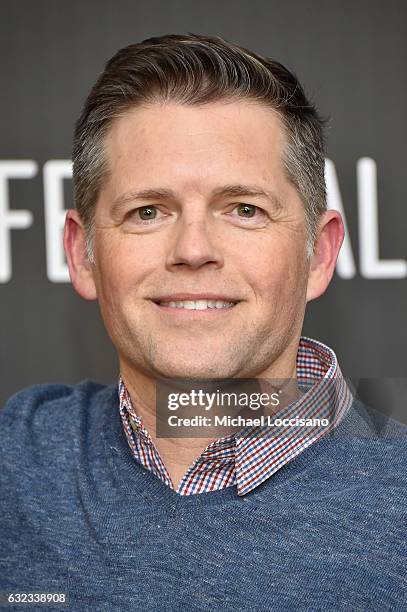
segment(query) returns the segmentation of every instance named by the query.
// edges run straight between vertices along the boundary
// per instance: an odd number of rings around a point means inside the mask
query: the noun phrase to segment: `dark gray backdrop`
[[[1,3],[0,39],[2,71],[0,105],[1,127],[0,160],[34,160],[38,169],[35,177],[9,181],[8,207],[31,211],[34,223],[27,228],[10,231],[11,279],[0,283],[1,369],[0,404],[12,393],[28,385],[41,382],[75,382],[87,378],[109,383],[118,375],[115,354],[103,328],[96,303],[82,301],[67,282],[52,282],[47,278],[43,167],[48,160],[69,160],[73,125],[85,96],[107,60],[118,48],[154,35],[191,32],[222,36],[280,61],[294,70],[325,116],[331,116],[327,155],[335,167],[355,264],[354,275],[347,279],[337,273],[326,295],[308,307],[304,333],[330,344],[337,352],[344,372],[349,376],[379,379],[402,390],[399,394],[398,412],[404,410],[406,386],[407,298],[407,279],[402,270],[407,257],[406,150],[407,3],[400,1],[336,1],[323,0],[190,2],[153,0],[68,2],[38,0]],[[378,222],[369,227],[358,214],[357,161],[366,157],[373,159],[377,167]],[[366,278],[359,253],[362,239],[373,245],[375,230],[378,234],[380,260],[396,260],[396,278]],[[65,183],[65,206],[73,206],[69,179]]]

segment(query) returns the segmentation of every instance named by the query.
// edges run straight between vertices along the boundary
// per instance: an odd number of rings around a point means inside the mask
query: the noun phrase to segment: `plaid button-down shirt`
[[[187,495],[205,493],[236,485],[238,494],[243,495],[254,489],[311,445],[338,425],[352,404],[353,396],[340,370],[335,353],[328,347],[320,342],[302,336],[297,355],[297,384],[308,389],[304,395],[278,412],[273,418],[288,419],[328,419],[329,424],[325,427],[313,426],[298,426],[285,424],[243,430],[211,442],[185,473],[176,491],[179,495]],[[133,457],[173,490],[174,485],[168,472],[152,439],[135,410],[124,382],[121,376],[119,382],[119,407],[125,434]]]

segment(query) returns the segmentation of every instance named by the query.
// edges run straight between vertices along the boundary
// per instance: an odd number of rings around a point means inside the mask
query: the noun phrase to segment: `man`
[[[404,610],[403,502],[405,498],[404,426],[366,409],[353,399],[331,348],[301,335],[306,303],[322,295],[330,282],[344,234],[339,213],[326,210],[322,122],[294,76],[280,64],[217,38],[173,35],[150,39],[121,50],[111,59],[89,95],[75,130],[73,157],[76,209],[67,213],[64,243],[73,286],[84,299],[99,301],[103,321],[119,355],[119,382],[106,388],[87,381],[76,386],[44,385],[25,390],[10,399],[2,414],[1,590],[11,593],[66,593],[72,610]],[[168,380],[179,390],[183,380],[294,381],[299,397],[280,406],[280,424],[233,429],[226,435],[201,428],[199,436],[159,436],[158,387]],[[327,420],[328,426],[298,427],[293,422],[298,418]]]

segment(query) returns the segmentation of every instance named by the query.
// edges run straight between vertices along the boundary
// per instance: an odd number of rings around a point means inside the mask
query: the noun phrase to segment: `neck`
[[[161,416],[157,414],[156,400],[157,379],[144,373],[133,367],[125,361],[120,360],[120,372],[130,396],[135,413],[140,417],[144,426],[150,435],[171,478],[175,491],[188,469],[202,453],[210,443],[226,435],[224,428],[218,430],[212,426],[207,437],[157,437],[157,423]],[[291,398],[297,390],[296,383],[296,351],[290,360],[286,359],[284,364],[274,364],[253,378],[258,378],[294,381],[295,391],[292,387],[288,392]],[[266,414],[272,414],[272,412],[265,410]]]

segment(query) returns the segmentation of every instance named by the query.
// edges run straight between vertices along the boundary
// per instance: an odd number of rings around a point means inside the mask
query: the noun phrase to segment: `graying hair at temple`
[[[91,90],[76,125],[73,144],[73,171],[75,204],[86,229],[88,259],[93,262],[94,211],[100,190],[109,171],[104,151],[104,139],[114,119],[130,108],[143,104],[171,101],[187,105],[203,105],[211,102],[247,99],[268,106],[278,113],[286,132],[287,143],[283,152],[282,160],[287,177],[296,188],[304,205],[308,232],[308,256],[312,254],[313,246],[317,233],[319,217],[326,208],[326,190],[324,172],[325,162],[323,128],[324,123],[313,104],[309,102],[297,78],[281,64],[217,37],[189,34],[185,35],[170,35],[148,39],[121,49],[107,63],[105,69]]]

